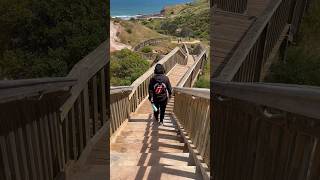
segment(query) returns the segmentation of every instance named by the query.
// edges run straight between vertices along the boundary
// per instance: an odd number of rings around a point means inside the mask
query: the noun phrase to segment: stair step
[[[130,137],[145,136],[156,136],[160,134],[161,135],[171,135],[175,136],[177,135],[177,131],[172,131],[156,130],[146,131],[128,130],[127,129],[122,131],[121,130],[120,136]]]
[[[150,166],[145,167],[141,166],[125,166],[127,167],[119,166],[113,166],[111,169],[111,180],[166,180],[200,180],[202,179],[201,174],[196,171],[196,167],[194,166],[154,166],[150,167]]]
[[[142,124],[130,124],[128,123],[125,129],[126,130],[142,131],[151,130],[158,130],[173,131],[177,131],[177,129],[175,126],[171,127],[173,126],[168,127],[170,126],[157,126],[159,125],[153,126],[149,126]]]
[[[111,153],[115,152],[122,153],[134,152],[139,153],[147,153],[160,152],[167,153],[165,152],[180,153],[184,153],[188,152],[188,150],[184,143],[159,143],[153,144],[133,143],[112,143],[110,147],[110,149]]]
[[[114,166],[160,166],[158,165],[167,166],[190,166],[194,165],[192,158],[189,158],[189,153],[111,153],[110,156],[110,162],[111,167]]]
[[[180,137],[174,136],[167,136],[167,138],[164,137],[166,136],[152,136],[130,137],[118,136],[115,141],[115,143],[155,143],[159,142],[168,143],[182,143],[183,141],[184,140]]]

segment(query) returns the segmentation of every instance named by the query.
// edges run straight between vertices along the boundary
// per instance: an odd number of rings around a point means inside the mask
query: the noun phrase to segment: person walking
[[[148,98],[151,103],[154,104],[157,110],[154,113],[155,120],[157,121],[161,124],[163,124],[164,115],[165,115],[166,106],[168,102],[168,99],[170,99],[172,94],[172,89],[171,84],[168,77],[165,75],[165,71],[164,67],[160,64],[156,64],[154,72],[154,76],[150,79],[149,88],[148,86],[149,94],[149,98]],[[159,112],[160,113],[160,123],[159,121]]]

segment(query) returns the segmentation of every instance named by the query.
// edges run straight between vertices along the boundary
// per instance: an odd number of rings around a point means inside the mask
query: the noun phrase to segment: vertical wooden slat
[[[9,165],[9,161],[8,157],[9,158],[8,154],[7,149],[6,141],[4,136],[0,136],[0,140],[1,156],[2,161],[1,163],[3,164],[4,168],[5,169],[3,169],[6,180],[11,180],[13,178],[11,174],[11,170]]]
[[[56,143],[57,149],[57,154],[59,166],[59,171],[62,171],[64,166],[64,162],[63,149],[62,147],[63,143],[61,142],[60,129],[60,121],[58,117],[57,112],[53,112],[53,116],[54,122],[53,120],[53,125],[55,136]]]
[[[79,98],[78,99],[76,103],[77,113],[77,117],[78,133],[78,140],[79,154],[81,153],[84,147],[83,130],[83,118],[82,114],[83,116],[82,110],[83,112],[82,107],[82,99],[81,97]]]
[[[73,106],[71,110],[70,126],[69,128],[71,129],[70,134],[70,140],[72,155],[73,160],[76,160],[78,157],[77,140],[76,133],[77,133],[76,130],[76,126],[75,109]]]
[[[85,132],[85,137],[86,143],[89,141],[90,137],[90,124],[89,120],[90,116],[89,101],[89,97],[88,86],[87,84],[84,88],[82,95],[83,109],[84,126]]]
[[[30,126],[32,125],[28,124],[27,123],[25,131],[26,129],[27,143],[29,156],[28,154],[29,158],[30,156],[29,162],[31,167],[31,171],[32,179],[39,179],[39,177],[38,177],[36,168],[34,152],[33,141],[32,134],[31,136],[32,132],[32,131]]]
[[[30,179],[28,166],[27,163],[27,155],[25,146],[25,142],[24,137],[23,130],[22,128],[18,128],[18,137],[19,145],[18,150],[20,151],[21,157],[21,165],[23,173],[23,178],[27,180],[29,180]]]
[[[47,154],[48,159],[46,160],[48,161],[49,175],[49,176],[52,180],[54,175],[53,166],[54,166],[53,161],[52,144],[51,138],[50,137],[49,124],[50,118],[49,120],[49,116],[50,115],[46,114],[43,121],[44,127],[45,140],[47,141],[46,145],[47,145],[46,149],[48,150],[46,154]]]
[[[91,94],[93,98],[92,104],[93,108],[93,134],[95,134],[97,130],[97,123],[99,119],[98,114],[98,104],[97,87],[97,77],[96,75],[92,78],[91,87],[92,85],[92,90]]]
[[[32,136],[32,140],[34,148],[33,151],[34,149],[35,164],[36,162],[37,173],[39,174],[39,178],[42,179],[44,178],[43,170],[43,166],[41,156],[42,158],[41,153],[39,142],[39,138],[38,127],[36,120],[34,120],[31,125]]]
[[[67,163],[70,159],[70,148],[69,137],[70,139],[69,134],[70,134],[69,129],[69,123],[70,125],[69,118],[69,114],[71,113],[68,113],[63,122],[63,135],[64,149],[65,159],[65,163]]]
[[[106,90],[105,83],[106,85],[105,72],[103,68],[100,72],[100,77],[101,83],[100,81],[101,87],[101,106],[102,112],[101,110],[102,116],[102,122],[103,120],[102,125],[107,119],[107,112],[106,107],[107,109],[106,100]]]

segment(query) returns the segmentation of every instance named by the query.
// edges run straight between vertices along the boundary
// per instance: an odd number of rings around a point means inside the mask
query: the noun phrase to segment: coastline
[[[160,13],[145,14],[129,15],[113,16],[110,17],[113,19],[114,19],[118,18],[124,20],[128,20],[132,19],[132,18],[137,20],[148,19],[161,19],[165,18],[164,14],[162,13],[164,9],[160,11]]]

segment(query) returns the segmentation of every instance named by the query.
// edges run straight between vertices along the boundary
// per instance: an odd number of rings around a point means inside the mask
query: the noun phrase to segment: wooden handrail
[[[271,62],[281,47],[282,42],[286,40],[288,35],[290,36],[290,30],[291,26],[297,27],[303,15],[305,6],[298,6],[299,3],[306,0],[293,1],[295,0],[271,0],[267,7],[251,26],[242,39],[239,45],[238,44],[230,59],[227,59],[226,63],[219,73],[218,71],[213,78],[223,81],[257,82],[264,78],[270,66]],[[295,8],[290,8],[293,4]]]
[[[176,118],[179,129],[184,131],[183,133],[183,137],[188,136],[188,146],[192,148],[192,155],[195,159],[197,165],[200,169],[204,179],[209,179],[208,175],[210,164],[210,128],[210,89],[184,88],[178,88],[174,88],[175,99],[174,108],[174,115],[178,118]]]
[[[212,130],[211,137],[213,150],[212,151],[211,162],[214,172],[213,179],[220,179],[236,177],[239,179],[262,179],[268,177],[272,177],[272,179],[315,179],[320,176],[316,168],[320,162],[319,159],[320,146],[319,141],[320,135],[319,131],[320,115],[319,109],[320,105],[320,88],[316,87],[281,84],[257,83],[224,82],[212,81],[212,90],[211,123]]]
[[[179,87],[175,87],[173,88],[175,93],[182,93],[190,95],[196,97],[204,98],[205,99],[210,100],[210,89],[202,88],[191,88]]]
[[[228,62],[217,78],[217,80],[232,81],[239,69],[246,59],[248,55],[255,45],[261,36],[267,25],[270,21],[272,17],[282,2],[282,0],[272,0],[262,14],[261,14],[250,28],[246,34]]]
[[[70,87],[76,84],[76,80],[69,78],[42,78],[40,79],[12,80],[8,81],[0,81],[0,155],[3,159],[0,163],[1,168],[0,173],[0,177],[6,179],[53,179],[59,175],[64,167],[65,158],[63,151],[62,135],[60,131],[60,123],[59,108],[70,95]]]
[[[318,87],[307,86],[297,85],[279,84],[265,83],[251,83],[229,82],[225,82],[213,80],[212,83],[212,92],[223,96],[237,99],[274,108],[293,113],[300,114],[307,117],[313,118],[320,119],[320,114],[319,110],[320,104],[320,88]]]
[[[12,80],[0,81],[0,103],[3,103],[16,100],[20,100],[24,98],[36,96],[41,96],[45,94],[61,91],[63,91],[67,92],[71,89],[69,88],[75,84],[76,84],[76,80],[71,78],[43,78],[39,79],[35,79],[17,80]]]
[[[203,71],[204,66],[207,60],[207,56],[206,52],[208,52],[204,49],[200,54],[196,56],[197,58],[194,63],[188,70],[178,83],[177,87],[192,87],[195,82],[196,79],[197,81],[198,76],[201,71]]]

